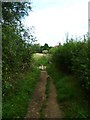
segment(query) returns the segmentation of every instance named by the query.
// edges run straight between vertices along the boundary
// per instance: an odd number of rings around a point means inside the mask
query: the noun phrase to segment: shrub
[[[89,56],[88,41],[76,41],[70,40],[69,42],[65,43],[61,46],[60,46],[57,48],[53,48],[50,52],[52,55],[52,60],[54,64],[55,64],[57,68],[64,71],[65,72],[69,73],[74,74],[77,78],[82,87],[86,88],[85,89],[85,90],[89,90],[90,88],[90,82],[89,75],[90,71],[89,73],[90,70],[88,68],[89,60],[90,62]]]

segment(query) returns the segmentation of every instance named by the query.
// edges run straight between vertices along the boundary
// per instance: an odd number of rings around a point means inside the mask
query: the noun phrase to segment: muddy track
[[[62,116],[61,112],[59,108],[59,106],[56,99],[57,94],[56,96],[56,90],[52,80],[50,80],[50,91],[49,91],[50,93],[47,101],[46,106],[44,109],[42,107],[44,103],[45,105],[46,98],[45,89],[46,91],[47,76],[47,72],[43,70],[42,72],[41,70],[40,76],[40,80],[37,82],[35,90],[33,94],[32,99],[29,105],[27,114],[25,118],[40,118],[41,116],[40,110],[43,109],[43,111],[42,111],[44,115],[44,118],[62,118]]]

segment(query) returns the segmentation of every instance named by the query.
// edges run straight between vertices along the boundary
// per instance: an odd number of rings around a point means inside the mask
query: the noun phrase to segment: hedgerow
[[[88,46],[90,43],[88,41],[90,40],[76,41],[75,41],[71,39],[72,40],[70,40],[62,45],[61,45],[56,48],[52,48],[50,51],[50,52],[52,56],[52,61],[56,66],[59,69],[65,72],[75,75],[79,82],[82,87],[87,91],[89,91],[90,89],[90,81],[89,76],[90,70],[88,66],[90,65],[90,50]]]
[[[20,73],[24,72],[29,68],[31,67],[31,59],[32,53],[31,46],[31,42],[33,42],[35,37],[28,32],[29,30],[23,26],[22,22],[22,18],[28,15],[28,12],[31,11],[31,3],[27,2],[2,2],[2,87],[3,99],[5,95],[6,96],[10,95],[10,92],[15,91],[17,84],[17,77],[19,77]],[[28,44],[27,40],[28,38],[29,42]],[[31,38],[32,35],[32,40]]]

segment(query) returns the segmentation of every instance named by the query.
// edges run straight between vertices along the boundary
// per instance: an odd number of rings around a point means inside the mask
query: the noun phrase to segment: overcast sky
[[[36,36],[38,40],[38,44],[39,42],[41,45],[45,45],[43,44],[47,43],[52,46],[54,46],[58,44],[59,42],[64,43],[65,41],[65,35],[68,31],[70,38],[71,36],[75,37],[78,36],[82,36],[88,32],[88,0],[33,0],[32,3],[32,12],[30,12],[28,17],[24,20],[24,24],[28,27],[33,26],[31,25],[35,26],[35,30]]]

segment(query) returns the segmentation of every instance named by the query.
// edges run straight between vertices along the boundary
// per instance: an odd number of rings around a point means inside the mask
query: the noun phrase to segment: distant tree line
[[[33,51],[33,52],[38,53],[43,53],[43,51],[47,50],[48,51],[53,47],[49,46],[46,42],[43,46],[39,44],[34,44],[31,46]]]

